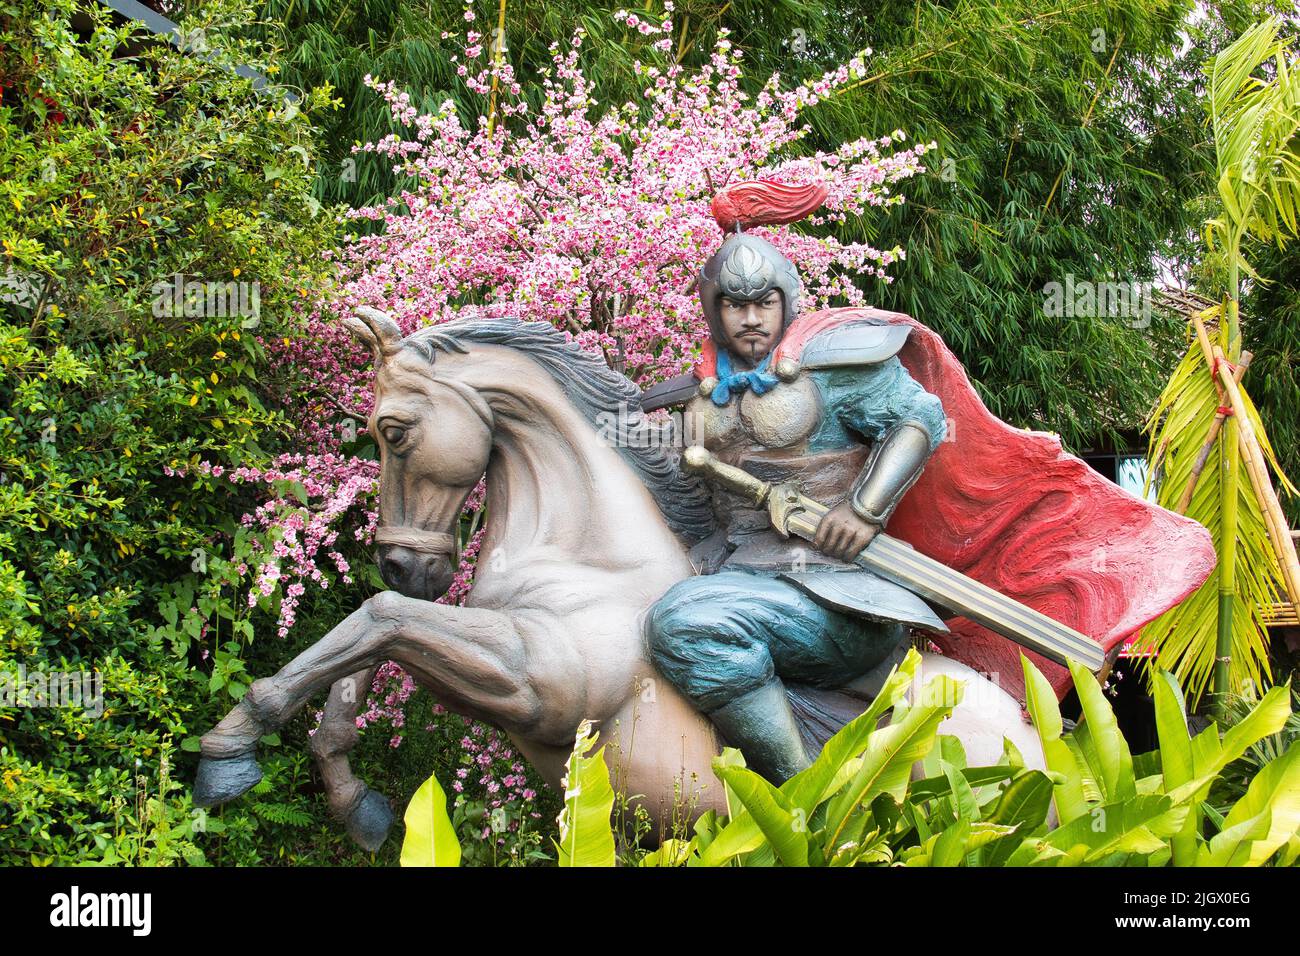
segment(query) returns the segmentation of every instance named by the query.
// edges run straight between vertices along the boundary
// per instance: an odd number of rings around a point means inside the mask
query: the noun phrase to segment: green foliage
[[[584,720],[578,727],[574,747],[566,764],[564,807],[559,818],[559,834],[556,843],[559,867],[613,866],[615,858],[615,842],[609,825],[614,803],[614,795],[604,757],[604,746],[592,753],[596,738],[588,721]]]
[[[1249,262],[1241,266],[1258,279],[1242,292],[1242,334],[1245,346],[1256,354],[1249,377],[1250,388],[1271,434],[1282,474],[1300,474],[1300,259],[1282,246],[1282,239],[1296,232],[1296,206],[1300,167],[1295,136],[1300,117],[1300,82],[1281,56],[1288,43],[1276,40],[1277,22],[1261,24],[1250,38],[1256,49],[1245,48],[1246,61],[1263,62],[1263,70],[1241,84],[1240,97],[1224,106],[1242,136],[1256,136],[1258,149],[1238,146],[1238,156],[1221,163],[1225,177],[1251,172],[1250,179],[1235,184],[1249,210],[1243,210],[1243,223],[1260,242],[1252,245]],[[1300,497],[1293,495],[1284,500],[1292,526],[1300,525]]]
[[[1262,738],[1250,746],[1242,756],[1228,765],[1211,791],[1210,802],[1220,815],[1225,815],[1229,807],[1244,794],[1250,783],[1263,767],[1286,753],[1300,738],[1300,689],[1293,686],[1291,707],[1292,713],[1281,730]],[[1245,719],[1258,703],[1257,695],[1244,694],[1230,696],[1226,708],[1226,723],[1233,726]]]
[[[498,788],[496,798],[471,797],[458,782],[455,786],[458,792],[449,815],[445,796],[438,779],[447,755],[456,753],[458,738],[473,724],[452,715],[444,715],[439,723],[426,728],[434,733],[431,748],[437,755],[438,768],[414,795],[405,815],[406,834],[402,846],[401,865],[522,866],[552,864],[556,861],[541,848],[548,831],[554,835],[555,798],[547,793],[535,805],[532,800],[502,799],[506,791]],[[457,769],[456,779],[464,779],[469,768],[492,771],[490,767],[462,757],[463,767]],[[536,820],[545,816],[544,810],[550,812],[551,827],[538,827]]]
[[[1034,866],[1291,865],[1300,853],[1300,748],[1288,747],[1266,763],[1225,815],[1210,808],[1206,796],[1225,768],[1258,742],[1281,729],[1290,717],[1289,687],[1272,689],[1221,735],[1215,725],[1191,738],[1178,682],[1166,673],[1157,681],[1156,706],[1161,749],[1134,757],[1119,731],[1112,711],[1094,676],[1077,665],[1071,668],[1084,716],[1074,731],[1064,735],[1058,704],[1042,674],[1023,657],[1031,717],[1050,756],[1048,771],[1029,769],[1010,743],[998,766],[970,768],[959,740],[936,733],[939,725],[961,698],[961,685],[944,676],[933,679],[912,703],[905,696],[920,657],[913,651],[889,678],[870,709],[832,736],[813,765],[777,788],[744,766],[738,752],[728,749],[713,765],[728,795],[728,816],[702,815],[690,840],[671,840],[639,860],[642,866],[840,866],[873,865],[936,866]],[[583,838],[612,846],[607,802],[589,807],[602,826],[591,826]],[[602,865],[613,864],[612,854],[600,852]],[[925,770],[920,779],[910,779],[917,765]],[[594,742],[580,737],[583,751]]]
[[[1203,228],[1207,252],[1216,264],[1215,298],[1223,301],[1200,317],[1207,323],[1217,318],[1218,344],[1231,362],[1240,359],[1239,276],[1258,277],[1247,255],[1251,239],[1274,243],[1278,249],[1297,234],[1300,199],[1300,155],[1295,144],[1300,131],[1300,81],[1287,66],[1294,57],[1294,38],[1280,38],[1281,21],[1272,17],[1249,28],[1207,66],[1209,88],[1206,103],[1215,151],[1215,202]],[[1260,685],[1269,674],[1268,638],[1261,616],[1283,589],[1283,577],[1275,547],[1268,536],[1263,507],[1246,475],[1240,473],[1236,419],[1228,418],[1219,433],[1210,465],[1202,474],[1186,513],[1211,529],[1220,561],[1211,576],[1190,598],[1147,627],[1143,637],[1162,665],[1178,674],[1195,702],[1214,677],[1214,690],[1221,700],[1232,688]],[[1194,338],[1162,393],[1150,423],[1152,449],[1163,448],[1165,477],[1156,497],[1162,505],[1176,507],[1212,427],[1217,407],[1224,403],[1204,349]],[[1278,463],[1262,422],[1242,383],[1240,389],[1251,426],[1269,463],[1277,470]],[[1285,475],[1278,470],[1278,484],[1294,493]],[[1271,70],[1271,78],[1256,75]]]
[[[309,118],[332,105],[321,93],[307,96],[291,116],[222,66],[257,61],[257,50],[221,33],[221,21],[248,15],[240,5],[213,5],[202,22],[216,51],[207,59],[181,55],[164,44],[142,43],[100,7],[60,1],[12,3],[0,10],[0,267],[7,283],[0,308],[0,661],[3,671],[102,673],[105,711],[96,718],[68,708],[0,708],[0,849],[8,861],[198,862],[228,840],[229,825],[201,830],[177,777],[187,778],[193,756],[172,746],[211,724],[265,664],[249,654],[279,658],[289,647],[249,651],[250,611],[236,609],[213,580],[241,546],[235,519],[250,501],[213,481],[170,477],[164,470],[207,459],[227,467],[266,461],[287,431],[275,408],[263,340],[294,328],[296,302],[329,275],[317,252],[332,243],[334,224],[311,197],[307,163],[317,132]],[[199,281],[257,283],[257,308],[230,308],[160,309],[160,298],[178,273]],[[238,812],[253,830],[303,825],[306,812],[283,793]]]
[[[1300,154],[1295,141],[1300,132],[1300,77],[1293,72],[1296,54],[1294,37],[1280,36],[1282,21],[1274,16],[1250,27],[1216,58],[1208,71],[1210,83],[1208,103],[1216,150],[1216,189],[1222,212],[1204,224],[1206,247],[1223,252],[1231,268],[1256,276],[1241,247],[1247,236],[1282,247],[1285,241],[1300,234]],[[1261,69],[1271,71],[1270,77],[1257,76]],[[1237,288],[1226,290],[1235,299]]]

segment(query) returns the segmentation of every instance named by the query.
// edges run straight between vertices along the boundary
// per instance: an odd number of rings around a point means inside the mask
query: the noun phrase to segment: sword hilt
[[[762,506],[766,501],[771,488],[770,484],[736,467],[721,462],[703,446],[693,445],[683,451],[682,460],[683,466],[687,472],[709,478],[714,482],[750,500],[757,506]]]

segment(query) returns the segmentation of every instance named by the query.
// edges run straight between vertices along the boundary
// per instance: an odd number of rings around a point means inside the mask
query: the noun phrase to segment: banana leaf
[[[404,817],[406,830],[400,857],[400,865],[404,867],[458,867],[461,859],[461,849],[448,813],[445,793],[434,776],[430,776],[417,790],[406,810]]]
[[[614,795],[604,757],[604,746],[588,756],[597,741],[590,720],[583,720],[577,730],[574,748],[566,764],[564,806],[559,817],[558,865],[562,867],[611,867],[615,865],[615,843],[611,826]]]

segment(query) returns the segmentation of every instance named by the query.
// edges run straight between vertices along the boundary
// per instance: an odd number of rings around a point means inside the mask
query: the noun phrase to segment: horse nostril
[[[380,560],[380,570],[381,576],[387,586],[394,590],[400,590],[405,578],[405,567],[399,559],[387,555]]]
[[[443,595],[452,583],[453,575],[448,558],[426,554],[399,545],[382,545],[376,556],[381,577],[388,588],[410,597],[433,601]]]

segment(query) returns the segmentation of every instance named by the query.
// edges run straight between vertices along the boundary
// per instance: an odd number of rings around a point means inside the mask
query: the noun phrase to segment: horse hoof
[[[258,783],[262,777],[262,772],[253,754],[248,753],[226,758],[201,758],[192,795],[193,804],[200,807],[211,807],[224,803],[241,795]]]
[[[367,789],[366,793],[348,817],[346,824],[347,832],[354,842],[370,853],[377,851],[385,841],[393,822],[393,815],[388,799],[377,792]]]

